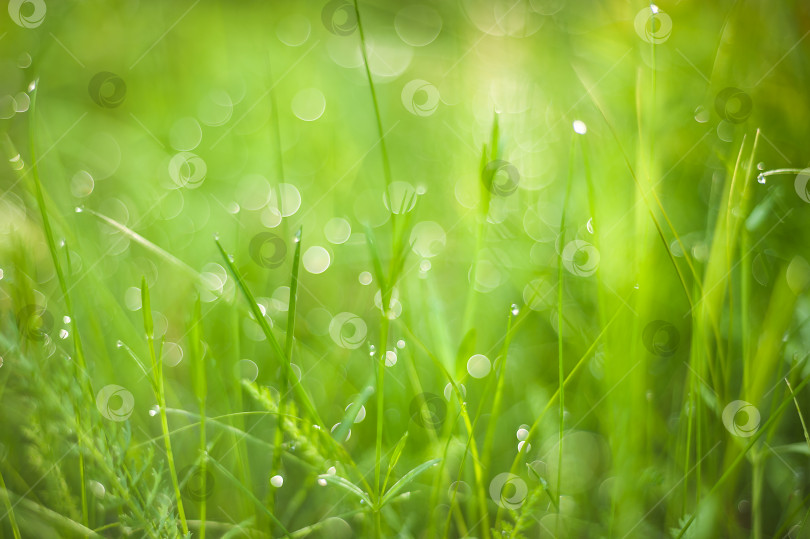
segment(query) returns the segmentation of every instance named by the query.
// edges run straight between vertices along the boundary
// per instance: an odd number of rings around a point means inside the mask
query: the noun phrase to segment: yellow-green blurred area
[[[810,301],[808,95],[810,72],[810,4],[800,1],[645,2],[624,0],[262,1],[10,0],[0,18],[0,266],[0,537],[118,536],[303,537],[808,537],[810,437],[806,428]],[[154,365],[147,337],[154,324]]]

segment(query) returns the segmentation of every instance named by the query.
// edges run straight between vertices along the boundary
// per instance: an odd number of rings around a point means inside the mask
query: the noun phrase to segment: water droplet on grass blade
[[[333,432],[338,429],[341,424],[342,423],[338,422],[331,428],[331,432]],[[351,429],[349,429],[343,442],[345,442],[349,440],[351,436]]]
[[[525,451],[523,451],[524,453],[530,451],[532,446],[525,441],[519,441],[518,445],[517,443],[517,448],[518,452],[522,451],[524,447],[525,444],[526,446]]]
[[[279,488],[283,486],[284,478],[280,475],[275,475],[270,479],[270,483],[274,488]]]
[[[487,357],[481,354],[475,354],[467,361],[467,370],[470,375],[475,378],[484,378],[490,373],[491,367],[491,362]]]

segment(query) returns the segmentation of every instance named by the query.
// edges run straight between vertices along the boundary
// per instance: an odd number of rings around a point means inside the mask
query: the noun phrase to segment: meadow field
[[[673,0],[656,5],[638,0],[171,0],[10,0],[0,15],[0,258],[0,537],[537,538],[810,538],[810,387],[810,84],[810,4],[801,0]]]

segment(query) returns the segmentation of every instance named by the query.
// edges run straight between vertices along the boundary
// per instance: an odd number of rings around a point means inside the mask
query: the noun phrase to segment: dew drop
[[[273,487],[278,488],[280,488],[283,484],[284,480],[282,476],[280,475],[275,475],[270,479],[270,483]]]
[[[767,180],[764,174],[760,173],[757,177],[757,179],[758,183],[763,184],[765,184]]]
[[[572,125],[574,132],[578,134],[583,135],[587,133],[587,127],[585,123],[583,121],[579,120],[575,120]]]
[[[526,445],[526,449],[525,453],[531,450],[531,444],[527,444],[527,442],[525,441],[520,441],[517,446],[518,452],[521,452],[525,444]]]
[[[396,352],[392,351],[387,351],[385,357],[385,364],[387,367],[391,367],[397,364],[397,356]]]
[[[476,354],[469,358],[467,365],[467,370],[470,375],[475,378],[484,378],[490,373],[491,367],[491,362],[487,357],[481,354]]]
[[[513,316],[517,316],[519,313],[519,308],[517,304],[512,304],[511,308],[511,312]]]
[[[400,339],[399,341],[398,339],[396,346],[400,349],[404,349],[406,345],[406,343],[405,341]]]
[[[371,283],[373,279],[371,273],[367,271],[362,271],[359,275],[358,279],[361,285],[368,286],[366,285],[372,284]]]

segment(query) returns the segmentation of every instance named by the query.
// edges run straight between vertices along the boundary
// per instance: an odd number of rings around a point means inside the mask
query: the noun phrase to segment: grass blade
[[[346,479],[334,474],[320,474],[318,479],[324,479],[328,483],[337,486],[345,491],[354,495],[370,507],[373,507],[370,496],[358,487]]]
[[[380,507],[384,506],[401,490],[416,478],[420,474],[432,466],[440,462],[441,458],[434,458],[419,465],[408,472],[387,491],[380,502]]]

